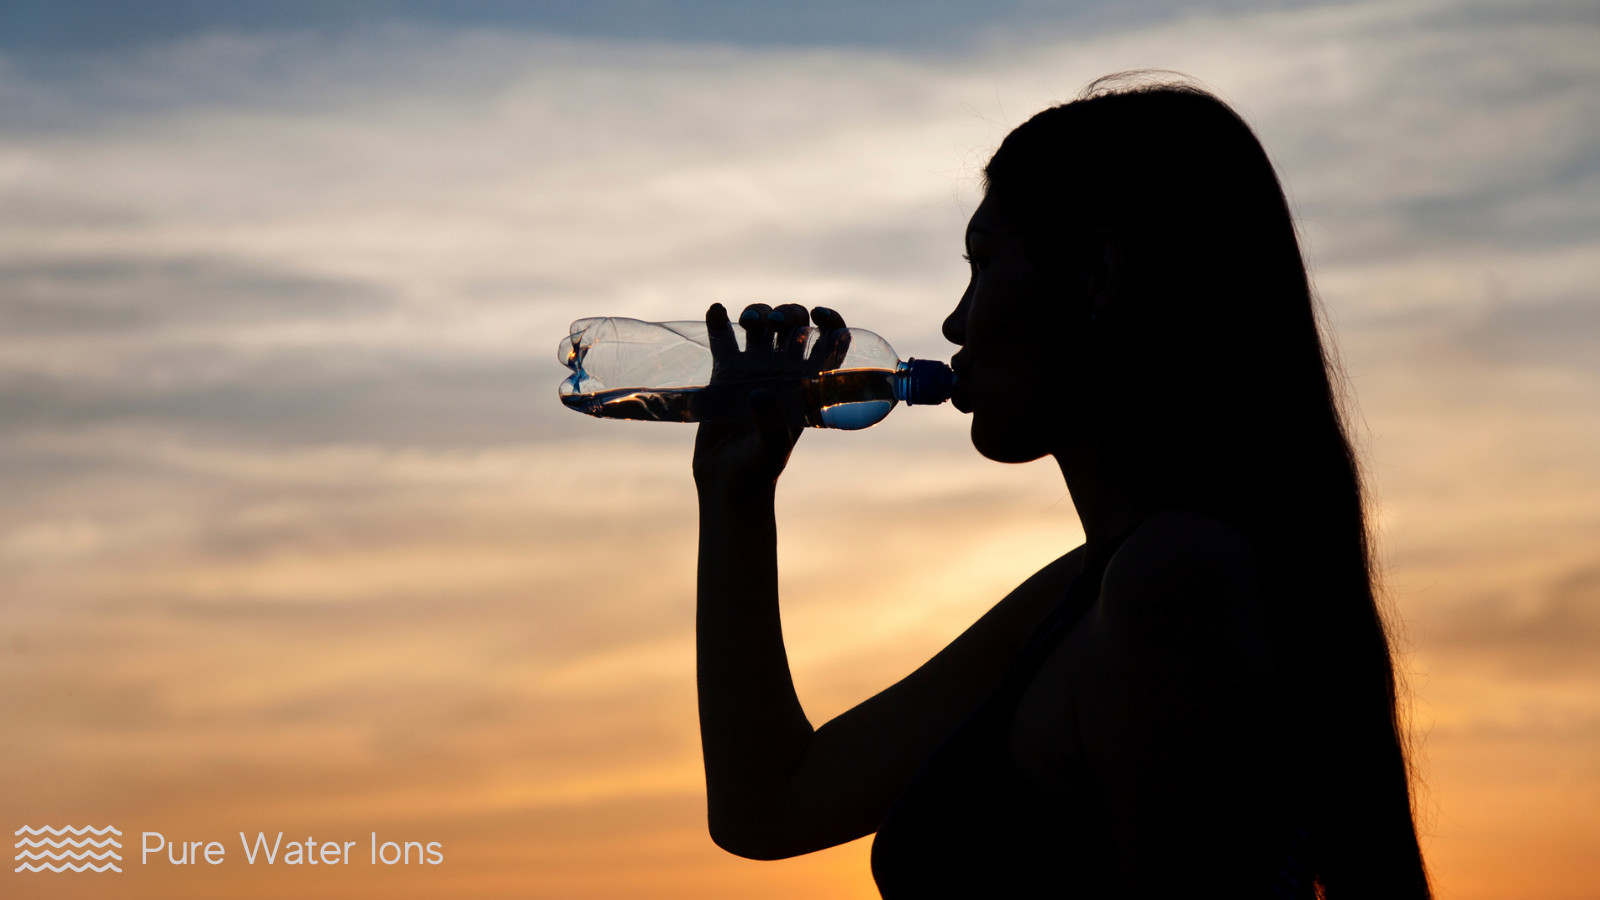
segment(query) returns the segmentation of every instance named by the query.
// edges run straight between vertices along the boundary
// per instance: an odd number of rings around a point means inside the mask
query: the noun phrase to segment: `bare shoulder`
[[[1108,623],[1145,628],[1167,625],[1194,627],[1252,623],[1259,618],[1262,589],[1262,565],[1251,542],[1235,528],[1214,517],[1187,511],[1166,511],[1153,515],[1130,534],[1108,563],[1102,583],[1102,615]]]
[[[1021,583],[999,602],[968,631],[975,634],[988,632],[994,636],[989,642],[1007,669],[1016,662],[1033,632],[1057,605],[1073,579],[1082,568],[1085,548],[1080,546],[1046,565]]]
[[[1274,822],[1282,787],[1273,776],[1279,765],[1273,643],[1267,615],[1263,563],[1251,541],[1238,530],[1213,517],[1187,512],[1163,512],[1148,519],[1125,540],[1106,569],[1098,614],[1080,645],[1084,659],[1072,682],[1072,705],[1086,776],[1105,800],[1118,883],[1129,896],[1164,896],[1176,891],[1175,875],[1197,883],[1240,883],[1258,865],[1264,830]]]
[[[1125,539],[1106,566],[1098,598],[1083,619],[1052,652],[1019,703],[1010,738],[1014,763],[1036,783],[1066,797],[1093,778],[1101,794],[1129,804],[1126,793],[1149,781],[1152,768],[1183,768],[1190,760],[1211,752],[1200,745],[1215,738],[1220,724],[1249,718],[1238,710],[1257,708],[1270,679],[1271,650],[1263,625],[1260,564],[1249,539],[1223,521],[1193,512],[1161,512],[1147,519]],[[1176,761],[1161,754],[1177,746],[1190,755]]]

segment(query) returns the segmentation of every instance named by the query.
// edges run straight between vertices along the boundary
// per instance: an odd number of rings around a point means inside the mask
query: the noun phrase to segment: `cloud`
[[[1513,266],[1533,248],[1591,254],[1589,182],[1600,144],[1589,109],[1595,75],[1583,23],[1531,13],[1508,35],[1500,13],[1469,13],[1448,5],[1355,5],[1292,14],[1226,15],[1202,12],[1091,40],[1048,41],[992,55],[980,48],[943,60],[866,51],[781,50],[582,41],[529,34],[391,26],[338,34],[202,34],[96,66],[14,76],[7,88],[18,96],[59,98],[74,129],[46,129],[27,117],[10,118],[0,177],[7,325],[30,329],[32,352],[11,350],[10,407],[41,428],[112,418],[195,427],[261,427],[249,433],[415,440],[420,429],[378,422],[430,422],[425,396],[448,397],[456,424],[476,437],[515,433],[485,423],[514,416],[518,353],[552,373],[544,347],[570,319],[600,311],[666,319],[697,314],[709,302],[792,299],[843,307],[854,322],[886,331],[910,354],[944,354],[936,326],[960,290],[959,227],[974,198],[976,167],[1010,124],[1104,71],[1152,61],[1204,74],[1250,113],[1278,157],[1306,221],[1327,299],[1342,314],[1462,302],[1498,267]],[[76,329],[128,336],[83,355],[37,338]],[[252,361],[228,375],[200,360],[244,349]],[[75,383],[63,370],[73,356],[102,383]],[[130,104],[99,92],[136,90],[161,102]],[[140,349],[188,360],[162,367]]]
[[[1548,682],[1592,695],[1595,619],[1596,377],[1596,45],[1600,28],[1585,5],[1383,2],[1274,8],[1143,4],[1075,33],[1076,18],[959,41],[955,51],[577,37],[431,21],[319,30],[270,27],[138,36],[114,51],[50,60],[6,49],[0,68],[0,460],[0,668],[32,693],[6,700],[6,757],[28,772],[92,771],[95,789],[183,809],[360,810],[403,819],[436,806],[471,822],[537,809],[534,846],[573,820],[601,833],[645,807],[663,847],[701,847],[692,703],[693,428],[590,420],[558,406],[553,346],[571,320],[597,314],[683,319],[716,302],[822,302],[890,338],[902,356],[947,357],[938,328],[964,286],[960,231],[977,198],[976,170],[1010,127],[1108,71],[1153,64],[1192,72],[1233,100],[1260,132],[1290,189],[1370,429],[1398,601],[1451,720],[1534,728],[1517,710]],[[1081,540],[1070,499],[1049,462],[1016,469],[975,458],[959,414],[905,409],[868,433],[805,435],[780,490],[786,634],[808,709],[837,712],[904,674],[1036,567]],[[1504,696],[1471,679],[1480,670],[1509,686]]]
[[[371,287],[302,276],[223,259],[142,257],[130,259],[76,257],[64,261],[26,260],[0,269],[0,326],[19,338],[131,332],[142,337],[159,328],[176,329],[190,333],[212,327],[344,318],[383,309],[389,304]]]
[[[380,24],[408,23],[442,31],[473,29],[554,33],[596,40],[640,40],[768,46],[877,46],[909,51],[959,48],[981,38],[1019,40],[1042,29],[1084,34],[1160,22],[1194,11],[1196,4],[1164,0],[1082,3],[1060,10],[1022,0],[999,0],[980,9],[954,0],[892,0],[867,6],[842,0],[817,0],[803,10],[722,0],[678,0],[672,3],[646,3],[612,0],[574,4],[526,4],[476,0],[440,3],[435,0],[338,0],[238,3],[220,7],[202,7],[165,0],[152,0],[134,11],[109,0],[66,0],[48,6],[9,10],[0,19],[0,49],[30,54],[107,53],[170,42],[204,32],[329,33],[339,35]],[[1311,6],[1303,0],[1290,4],[1226,0],[1205,4],[1205,8],[1236,13],[1251,9]]]
[[[1493,304],[1481,315],[1462,328],[1459,340],[1482,358],[1496,364],[1560,366],[1600,375],[1600,290],[1592,290],[1544,303]]]
[[[1448,619],[1429,631],[1426,642],[1432,651],[1460,652],[1495,661],[1508,672],[1520,677],[1581,674],[1600,677],[1600,663],[1593,650],[1600,645],[1600,569],[1591,566],[1566,572],[1537,591],[1532,597],[1490,593],[1459,604]]]
[[[278,444],[342,442],[388,443],[398,446],[480,445],[521,441],[559,421],[552,377],[547,395],[532,383],[533,368],[526,359],[446,359],[360,348],[334,353],[321,349],[287,350],[253,356],[230,355],[213,346],[167,345],[117,353],[118,370],[97,378],[85,373],[0,375],[0,410],[11,433],[41,429],[78,430],[94,427],[157,428],[195,436]]]

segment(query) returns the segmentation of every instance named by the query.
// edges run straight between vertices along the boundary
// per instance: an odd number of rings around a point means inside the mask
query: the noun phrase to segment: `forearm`
[[[794,689],[783,640],[779,607],[773,488],[768,485],[756,490],[734,491],[705,486],[701,487],[697,627],[697,673],[700,717],[711,833],[718,844],[740,855],[780,855],[781,806],[789,784],[813,734]]]

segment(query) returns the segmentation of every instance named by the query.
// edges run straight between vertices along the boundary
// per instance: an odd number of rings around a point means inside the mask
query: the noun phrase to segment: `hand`
[[[775,484],[805,424],[805,411],[799,393],[777,389],[779,385],[840,367],[849,348],[849,333],[840,314],[818,306],[809,316],[803,306],[787,304],[774,309],[762,303],[746,307],[738,323],[746,332],[745,349],[740,349],[724,306],[715,303],[707,312],[706,320],[713,362],[711,385],[750,384],[748,395],[734,400],[749,410],[747,415],[702,422],[697,435],[693,466],[696,482],[704,490],[711,487],[744,489]],[[822,334],[806,353],[813,330],[807,326],[813,320]]]

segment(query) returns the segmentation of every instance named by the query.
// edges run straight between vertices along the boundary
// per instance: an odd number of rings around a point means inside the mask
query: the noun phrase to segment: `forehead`
[[[993,235],[999,234],[1008,230],[999,209],[992,199],[986,198],[976,209],[970,219],[967,228],[967,233],[969,237],[976,234]]]
[[[1017,234],[1010,216],[1003,211],[1001,206],[990,197],[986,197],[979,205],[969,220],[966,235],[969,241],[975,238],[983,238],[1008,240],[1014,238]]]

